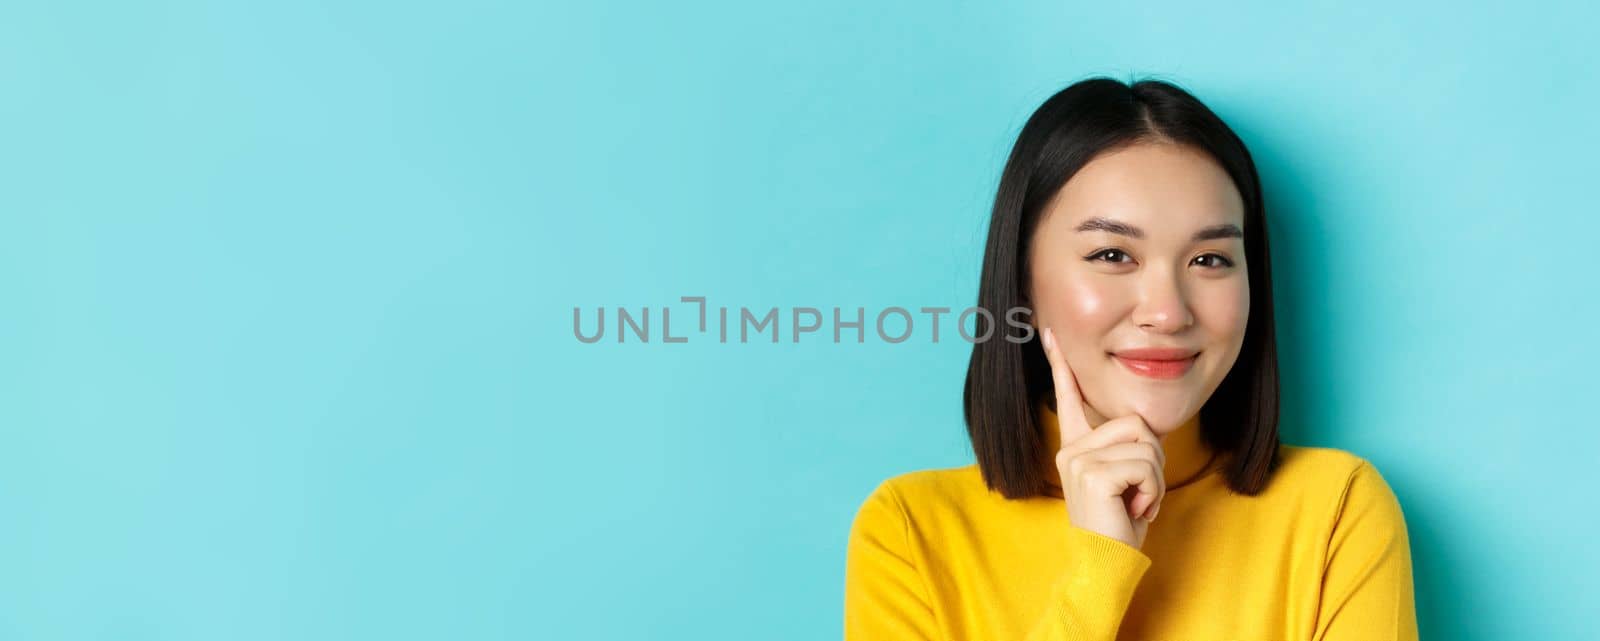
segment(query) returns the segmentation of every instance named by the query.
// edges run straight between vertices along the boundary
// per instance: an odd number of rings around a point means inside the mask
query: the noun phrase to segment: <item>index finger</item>
[[[1075,377],[1060,351],[1058,342],[1055,338],[1051,327],[1042,328],[1041,336],[1046,357],[1051,369],[1055,391],[1057,412],[1061,441],[1063,446],[1092,431],[1089,425],[1084,411],[1081,391],[1077,385]]]

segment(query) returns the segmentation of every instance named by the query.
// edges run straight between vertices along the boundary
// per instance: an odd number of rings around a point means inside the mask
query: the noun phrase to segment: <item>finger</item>
[[[1146,441],[1118,443],[1102,448],[1085,452],[1080,455],[1092,461],[1101,461],[1108,462],[1126,460],[1144,461],[1148,463],[1155,472],[1154,481],[1157,489],[1153,496],[1148,496],[1142,493],[1129,502],[1131,518],[1139,516],[1150,517],[1164,499],[1166,489],[1164,476],[1161,472],[1164,462],[1158,451]]]
[[[1158,452],[1160,464],[1165,467],[1165,452],[1159,438],[1144,420],[1135,414],[1115,418],[1107,421],[1083,436],[1080,440],[1071,444],[1071,449],[1082,451],[1098,449],[1119,443],[1128,442],[1148,443]]]
[[[1130,415],[1109,420],[1063,450],[1068,457],[1082,456],[1093,462],[1113,458],[1136,458],[1148,461],[1154,451],[1153,465],[1158,488],[1152,497],[1142,492],[1131,497],[1124,496],[1131,518],[1148,517],[1152,518],[1158,511],[1165,494],[1164,472],[1166,460],[1164,449],[1160,442],[1143,418],[1137,415]]]
[[[1160,475],[1153,462],[1140,458],[1095,462],[1092,474],[1097,478],[1102,488],[1119,498],[1123,498],[1130,488],[1138,492],[1129,503],[1129,518],[1134,519],[1143,516],[1150,506],[1160,499],[1162,491],[1159,479]]]
[[[1129,508],[1130,519],[1141,519],[1145,521],[1151,521],[1154,519],[1153,514],[1158,508],[1162,501],[1162,497],[1158,495],[1153,498],[1143,494],[1139,494],[1134,502],[1130,503]]]
[[[1104,447],[1083,451],[1081,455],[1090,457],[1090,460],[1110,461],[1130,459],[1146,460],[1151,462],[1160,470],[1164,465],[1164,455],[1159,448],[1146,441],[1128,441],[1115,443]]]
[[[1052,374],[1056,399],[1056,410],[1060,432],[1060,440],[1063,445],[1075,441],[1080,437],[1093,431],[1089,426],[1083,407],[1081,392],[1077,385],[1075,377],[1060,350],[1060,346],[1051,328],[1046,327],[1041,332],[1044,349]]]
[[[1164,483],[1158,481],[1157,488],[1154,494],[1147,494],[1142,490],[1129,505],[1129,512],[1130,518],[1142,518],[1146,520],[1153,520],[1156,513],[1164,500],[1166,489]]]

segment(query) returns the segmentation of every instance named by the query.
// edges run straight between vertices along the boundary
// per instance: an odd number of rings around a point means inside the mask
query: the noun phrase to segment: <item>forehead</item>
[[[1045,214],[1057,224],[1074,224],[1093,217],[1110,218],[1140,227],[1154,237],[1187,235],[1190,230],[1222,223],[1243,224],[1243,203],[1237,189],[1224,169],[1206,153],[1186,146],[1162,143],[1142,143],[1100,154],[1073,175],[1051,201]]]

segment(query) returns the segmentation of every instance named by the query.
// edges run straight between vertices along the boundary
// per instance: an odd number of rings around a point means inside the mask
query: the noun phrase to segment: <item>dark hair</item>
[[[1252,496],[1262,491],[1279,462],[1279,387],[1267,231],[1258,174],[1246,146],[1223,121],[1191,94],[1165,81],[1147,79],[1129,84],[1110,78],[1096,77],[1077,82],[1050,97],[1031,115],[1021,131],[1001,175],[991,216],[977,306],[999,314],[1027,303],[1029,245],[1043,207],[1076,172],[1101,153],[1143,142],[1177,143],[1204,152],[1221,165],[1235,184],[1244,204],[1243,230],[1251,297],[1246,333],[1238,360],[1200,411],[1201,438],[1215,453],[1230,490]],[[986,485],[1011,499],[1044,496],[1052,492],[1045,475],[1053,473],[1055,452],[1047,452],[1037,405],[1054,392],[1051,371],[1037,338],[1021,343],[1004,340],[975,341],[966,377],[963,404],[968,433]],[[980,313],[976,335],[984,336],[993,320]]]

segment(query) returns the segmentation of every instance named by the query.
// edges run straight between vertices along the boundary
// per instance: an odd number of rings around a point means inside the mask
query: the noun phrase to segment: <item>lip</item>
[[[1190,370],[1195,362],[1199,351],[1180,348],[1141,348],[1137,349],[1120,350],[1112,353],[1116,360],[1133,373],[1144,377],[1167,380],[1181,378]]]

